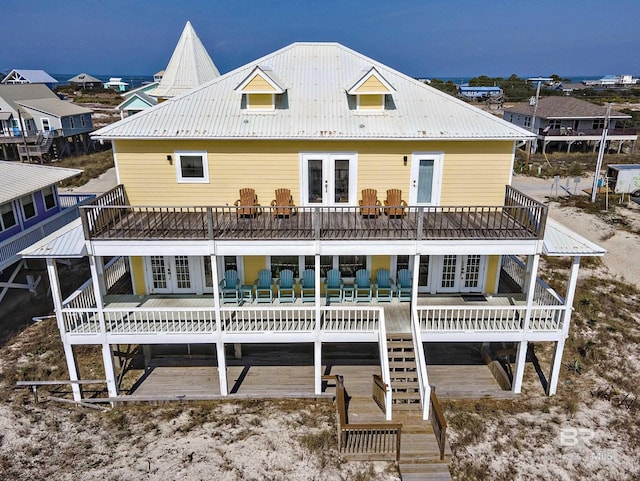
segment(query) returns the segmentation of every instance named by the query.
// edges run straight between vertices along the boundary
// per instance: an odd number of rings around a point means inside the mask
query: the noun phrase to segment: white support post
[[[415,309],[417,305],[418,291],[419,276],[420,262],[420,258],[421,254],[417,252],[414,257],[412,279],[411,307],[412,314]]]
[[[524,371],[528,346],[528,342],[525,340],[519,343],[517,349],[515,370],[513,378],[512,391],[513,393],[517,394],[521,393]]]
[[[319,396],[322,392],[322,343],[319,339],[314,342],[314,368],[315,390],[315,394]]]
[[[573,259],[565,297],[565,304],[562,333],[562,338],[556,344],[556,348],[553,357],[547,390],[547,394],[551,396],[556,394],[562,362],[562,358],[565,341],[568,335],[573,307],[572,308],[578,278],[579,266],[581,257],[576,255]]]
[[[64,320],[62,312],[62,298],[56,262],[54,258],[47,258],[46,263],[56,319],[62,342],[70,380],[75,381],[79,380],[78,369],[72,346],[68,343],[64,325]],[[74,400],[78,402],[82,400],[82,392],[79,384],[73,383],[71,386]]]
[[[100,279],[100,275],[97,266],[96,259],[93,255],[89,255],[89,262],[92,279],[95,300],[96,302],[96,306],[101,332],[104,337],[104,342],[106,345],[106,327],[104,315],[104,304]]]
[[[525,282],[528,286],[526,293],[526,306],[525,317],[523,325],[523,332],[525,337],[529,329],[529,325],[533,304],[535,291],[536,279],[539,261],[539,254],[537,254],[528,258],[527,267],[527,274],[525,278]]]
[[[533,284],[531,283],[532,265],[535,256],[528,255],[526,260],[524,280],[522,288],[522,293],[528,294],[532,287],[535,287],[535,274],[533,280]]]
[[[103,257],[94,257],[96,269],[97,277],[100,288],[101,297],[105,297],[107,293],[107,289],[104,274],[104,261]]]
[[[317,252],[314,256],[314,265],[315,287],[315,305],[316,327],[317,334],[319,335],[321,320],[321,280],[320,271],[321,265],[320,260],[320,256]]]
[[[556,342],[556,346],[553,357],[551,366],[551,370],[547,387],[547,395],[552,396],[556,394],[560,371],[562,363],[562,356],[565,342],[564,338]]]
[[[107,386],[109,397],[113,398],[118,396],[118,392],[117,379],[115,371],[113,351],[108,343],[102,343],[102,352],[104,367],[105,374],[105,378],[107,382]]]
[[[225,346],[223,341],[219,340],[216,343],[216,348],[218,369],[220,389],[220,394],[227,397],[228,393],[227,374],[225,352]]]

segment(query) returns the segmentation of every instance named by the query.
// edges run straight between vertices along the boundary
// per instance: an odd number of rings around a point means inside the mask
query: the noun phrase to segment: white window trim
[[[411,179],[412,185],[410,189],[410,205],[436,206],[440,205],[442,181],[442,177],[444,154],[443,152],[412,152]],[[432,182],[432,198],[430,203],[417,203],[417,185],[413,186],[414,182],[418,182],[419,168],[419,160],[424,159],[434,160],[434,166]]]
[[[51,127],[51,123],[49,118],[44,118],[44,116],[41,120],[42,130],[45,132],[49,132],[52,130]],[[47,123],[47,127],[45,130],[45,120]]]
[[[208,156],[206,151],[175,151],[174,153],[176,172],[176,178],[178,183],[209,183]],[[201,156],[203,161],[203,178],[186,178],[182,177],[181,160],[182,156]]]
[[[13,215],[14,223],[12,226],[6,227],[4,224],[3,217],[2,219],[2,214],[0,211],[0,232],[4,232],[4,231],[15,227],[19,225],[19,223],[16,214],[16,209],[14,208],[14,204],[10,201],[0,205],[8,205]]]
[[[275,112],[275,93],[270,93],[246,92],[246,110],[254,113],[267,112]],[[255,94],[256,95],[266,95],[271,94],[271,104],[270,108],[266,108],[261,105],[260,107],[252,106],[250,102],[250,96]]]
[[[86,122],[85,115],[81,115],[80,118],[82,128],[86,126]]]
[[[27,194],[30,195],[33,203],[34,209],[34,215],[31,217],[27,218],[24,209],[24,205],[22,199],[27,196],[27,195],[20,197],[19,201],[22,214],[22,218],[23,218],[25,222],[38,217],[38,207],[34,197],[33,193],[31,194]]]
[[[299,170],[301,201],[301,206],[316,206],[320,207],[333,206],[358,206],[359,193],[357,187],[358,161],[358,152],[300,152]],[[308,202],[308,175],[307,160],[312,159],[322,159],[323,163],[323,182],[327,181],[327,185],[332,185],[335,181],[335,172],[331,167],[331,163],[336,157],[349,158],[349,201],[345,204],[338,204],[331,202],[330,198],[325,202],[321,204]],[[327,196],[330,193],[326,192]],[[327,171],[325,175],[325,168]]]
[[[386,102],[385,94],[356,94],[356,110],[357,112],[366,114],[369,113],[373,114],[377,113],[381,113],[385,112]],[[361,98],[365,95],[382,95],[382,104],[380,108],[375,109],[371,108],[367,109],[361,109]]]
[[[46,197],[45,192],[46,188],[41,190],[41,194],[43,203],[43,206],[46,212],[50,211],[56,208],[58,204],[58,200],[56,195],[56,191],[54,186],[50,186],[47,188],[50,188],[53,196],[53,206],[49,208],[47,208],[46,201]]]

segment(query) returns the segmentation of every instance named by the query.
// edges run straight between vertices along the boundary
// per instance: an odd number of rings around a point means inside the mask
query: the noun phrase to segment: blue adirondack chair
[[[228,270],[224,274],[224,278],[219,283],[219,290],[222,303],[239,303],[240,299],[240,283],[238,278],[238,274],[236,270]]]
[[[278,299],[281,303],[290,302],[295,302],[294,274],[292,270],[286,269],[280,271],[279,278],[277,281],[278,291]]]
[[[400,269],[397,274],[397,295],[399,301],[411,301],[412,293],[412,272],[406,269]]]
[[[273,298],[274,290],[273,288],[274,284],[271,271],[267,269],[264,269],[258,272],[258,279],[254,282],[254,286],[256,293],[256,302],[260,303],[263,302],[273,302]]]
[[[361,269],[356,272],[354,290],[355,288],[355,302],[371,302],[372,298],[372,284],[369,271],[365,269]]]
[[[315,302],[315,269],[307,269],[302,272],[302,276],[299,282],[301,299],[302,302]]]
[[[327,272],[327,276],[325,280],[325,289],[326,301],[328,305],[331,300],[337,300],[338,302],[342,301],[344,281],[341,278],[341,272],[337,269],[333,269]]]
[[[376,301],[386,301],[390,302],[392,300],[395,288],[394,281],[390,278],[390,274],[388,269],[378,269],[376,272],[375,295]]]

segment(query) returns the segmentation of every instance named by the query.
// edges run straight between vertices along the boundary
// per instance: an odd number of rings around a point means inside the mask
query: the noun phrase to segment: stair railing
[[[435,391],[435,387],[432,387],[430,395],[430,404],[432,404],[432,412],[431,421],[440,451],[440,460],[444,460],[444,456],[446,441],[446,434],[447,424],[440,404]]]
[[[372,396],[374,401],[379,407],[382,411],[386,413],[386,394],[388,386],[383,380],[381,376],[374,374],[373,377],[372,392]]]
[[[381,370],[381,374],[382,380],[386,386],[384,404],[385,419],[388,421],[392,421],[392,391],[391,384],[387,342],[386,326],[384,313],[384,309],[380,308],[378,328],[378,342],[380,354]]]
[[[361,423],[353,424],[348,422],[348,416],[345,390],[343,376],[336,374],[336,401],[339,418],[339,449],[341,453],[359,459],[375,460],[400,459],[401,438],[402,424],[385,422],[377,423]]]
[[[423,420],[428,420],[429,418],[431,386],[430,387],[426,366],[426,362],[420,329],[418,323],[419,321],[416,307],[412,305],[411,314],[412,318],[410,322],[416,362],[416,370],[418,378],[422,409],[422,414]]]

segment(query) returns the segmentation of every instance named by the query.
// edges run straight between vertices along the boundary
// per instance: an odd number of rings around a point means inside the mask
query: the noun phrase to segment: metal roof
[[[64,101],[57,98],[35,99],[16,101],[17,104],[23,107],[32,109],[57,117],[63,117],[88,113],[92,113],[92,110],[72,103],[68,101]]]
[[[48,165],[27,164],[13,161],[0,161],[0,203],[4,203],[36,191],[53,184],[80,174],[83,170],[48,166]]]
[[[16,113],[18,109],[16,102],[20,101],[36,99],[55,99],[61,101],[54,92],[53,92],[46,86],[42,84],[0,84],[0,98],[7,102]]]
[[[101,80],[88,74],[84,73],[81,73],[69,79],[68,80],[69,83],[75,83],[79,84],[90,83],[97,83],[102,84]]]
[[[589,118],[605,118],[607,113],[607,107],[593,104],[589,102],[571,97],[565,96],[553,96],[538,98],[538,105],[536,111],[536,117],[548,119],[564,119]],[[509,108],[505,108],[504,113],[514,113],[532,116],[535,107],[527,102],[516,104]],[[609,117],[622,119],[631,118],[631,116],[612,110]]]
[[[2,83],[18,82],[22,79],[27,82],[33,84],[47,84],[58,83],[58,81],[43,70],[14,69],[3,79]]]
[[[605,254],[606,250],[573,231],[551,218],[547,218],[543,243],[543,253],[550,256],[601,256]]]
[[[533,134],[401,73],[337,43],[295,43],[221,76],[181,96],[166,101],[153,108],[100,129],[93,134],[97,139],[253,139],[399,139],[442,140],[491,139],[514,140],[535,138]],[[233,90],[257,66],[268,66],[278,77],[287,90],[281,97],[278,108],[273,111],[258,113],[242,109],[242,94]],[[387,109],[380,113],[354,110],[355,101],[345,92],[362,73],[374,67],[397,91],[388,96]]]
[[[189,21],[188,20],[158,86],[151,94],[156,97],[169,98],[179,95],[220,76],[219,72]]]
[[[86,245],[81,220],[82,219],[78,218],[20,252],[21,257],[26,258],[81,258],[87,255]]]

